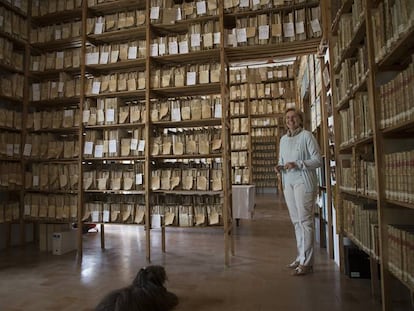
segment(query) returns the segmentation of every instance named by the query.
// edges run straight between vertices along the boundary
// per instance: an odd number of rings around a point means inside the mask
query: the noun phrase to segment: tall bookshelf
[[[22,138],[25,131],[22,127],[28,95],[27,85],[28,81],[29,47],[30,14],[28,14],[28,2],[24,1],[13,3],[1,0],[0,5],[0,48],[1,52],[0,63],[1,80],[0,85],[0,99],[1,119],[0,134],[1,138],[0,167],[0,173],[1,177],[0,188],[1,203],[0,208],[0,225],[1,233],[0,247],[7,247],[18,244],[24,244],[30,235],[26,236],[25,228],[22,216],[23,212],[23,189],[24,179],[22,161]]]
[[[372,286],[375,294],[376,265],[380,265],[380,293],[383,310],[393,310],[398,306],[390,288],[398,285],[408,298],[413,293],[412,272],[411,265],[413,253],[409,246],[414,223],[414,215],[412,201],[412,183],[406,172],[410,172],[411,167],[413,114],[410,86],[412,67],[412,53],[408,47],[412,45],[413,23],[412,4],[404,1],[344,1],[336,3],[337,10],[333,10],[332,35],[329,39],[333,57],[333,97],[336,128],[337,153],[339,193],[338,203],[343,215],[340,231],[371,258]]]
[[[314,50],[319,41],[320,31],[319,1],[260,3],[255,4],[206,1],[175,3],[171,1],[27,1],[29,11],[27,29],[31,43],[16,41],[25,52],[24,89],[22,112],[23,124],[31,124],[21,130],[21,159],[15,161],[21,164],[21,173],[30,176],[21,195],[19,222],[30,221],[39,224],[52,222],[65,223],[77,222],[79,228],[86,222],[101,223],[102,248],[104,246],[104,225],[113,223],[145,226],[147,260],[151,258],[150,229],[161,227],[163,251],[168,227],[183,224],[204,227],[217,225],[224,230],[224,254],[226,265],[232,252],[231,182],[230,91],[229,86],[230,64],[241,61],[305,54]],[[51,171],[51,178],[37,174],[40,166]],[[78,258],[82,257],[82,235],[79,229]],[[41,201],[23,198],[44,196]],[[55,150],[64,142],[63,153]],[[8,2],[2,1],[2,7],[11,8]],[[53,162],[43,160],[40,155],[48,156]],[[61,205],[61,196],[70,196],[73,200],[64,198]],[[56,169],[62,177],[56,180]],[[42,213],[37,208],[42,201]]]

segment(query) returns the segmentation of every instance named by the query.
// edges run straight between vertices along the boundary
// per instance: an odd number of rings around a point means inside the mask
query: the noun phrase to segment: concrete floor
[[[285,267],[295,255],[295,245],[293,231],[285,206],[279,197],[272,194],[258,198],[254,220],[242,220],[235,231],[235,256],[231,258],[231,267],[225,267],[223,254],[224,244],[223,231],[218,228],[167,229],[167,253],[161,253],[160,230],[152,230],[152,264],[165,265],[169,279],[167,288],[179,296],[180,302],[176,311],[196,310],[210,311],[266,311],[285,310],[374,311],[380,310],[380,305],[370,297],[370,280],[350,279],[340,274],[333,261],[328,259],[325,251],[318,248],[313,274],[302,277],[293,277]],[[77,310],[91,310],[107,292],[128,285],[141,267],[148,265],[145,258],[145,235],[142,226],[105,226],[106,246],[105,252],[100,249],[99,234],[91,233],[84,236],[84,254],[81,266],[77,264],[75,253],[57,256],[36,251],[34,246],[0,251],[0,311]]]

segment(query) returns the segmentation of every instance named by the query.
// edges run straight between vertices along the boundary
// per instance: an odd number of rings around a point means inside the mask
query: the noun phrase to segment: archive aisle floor
[[[380,310],[380,306],[371,299],[368,280],[350,279],[340,274],[332,261],[328,260],[324,250],[317,252],[314,274],[303,277],[292,277],[284,267],[294,255],[293,231],[288,216],[286,208],[279,197],[267,195],[258,197],[254,220],[241,222],[235,233],[236,256],[232,258],[231,268],[225,268],[223,254],[223,234],[221,229],[167,229],[167,254],[160,252],[160,231],[152,230],[152,263],[165,265],[169,278],[168,288],[179,296],[180,303],[176,310],[219,311],[299,311]],[[55,256],[37,252],[33,248],[4,250],[0,252],[0,311],[75,310],[91,310],[101,297],[109,291],[129,284],[140,267],[147,265],[145,258],[145,238],[143,228],[132,226],[105,226],[107,250],[101,252],[99,234],[90,233],[85,236],[84,254],[82,266],[77,266],[74,253],[60,256]]]

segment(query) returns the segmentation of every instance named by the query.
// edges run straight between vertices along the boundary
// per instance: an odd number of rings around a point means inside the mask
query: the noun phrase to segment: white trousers
[[[284,187],[284,193],[285,199],[289,212],[291,220],[294,226],[297,246],[297,255],[296,260],[299,264],[307,266],[313,266],[314,238],[314,222],[313,209],[315,198],[315,193],[305,192],[305,186],[302,182],[301,184],[286,184]]]

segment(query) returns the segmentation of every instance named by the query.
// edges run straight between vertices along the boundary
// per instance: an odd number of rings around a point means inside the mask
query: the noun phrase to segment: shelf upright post
[[[223,1],[220,1],[219,8],[220,40],[220,78],[221,100],[222,111],[221,120],[222,130],[221,134],[223,143],[222,159],[223,179],[223,217],[224,227],[225,265],[229,267],[230,253],[234,256],[234,248],[232,214],[232,187],[231,164],[231,156],[230,152],[231,148],[230,141],[230,124],[229,89],[229,66],[224,47],[225,42],[224,37],[225,33],[224,28],[224,6]]]
[[[82,26],[81,31],[82,31],[80,67],[81,71],[80,84],[80,97],[79,112],[81,117],[81,121],[79,125],[78,136],[78,141],[80,153],[78,163],[79,174],[78,183],[78,197],[77,222],[78,231],[77,244],[77,259],[79,265],[82,262],[83,250],[83,233],[82,227],[83,225],[82,220],[84,208],[83,178],[83,167],[82,163],[84,152],[84,128],[82,120],[84,105],[85,105],[86,67],[86,43],[87,39],[86,34],[87,16],[88,6],[87,1],[82,1]]]
[[[388,248],[386,212],[385,189],[383,154],[383,146],[384,144],[382,134],[379,127],[379,122],[381,115],[379,104],[379,100],[376,89],[376,69],[373,32],[371,20],[372,20],[372,11],[373,1],[369,0],[365,0],[365,12],[367,39],[368,71],[368,78],[367,83],[370,115],[373,129],[374,154],[375,158],[375,170],[377,198],[378,221],[379,227],[379,253],[381,265],[381,291],[382,311],[392,310],[391,291],[391,276],[388,267]]]
[[[145,152],[144,176],[145,194],[145,224],[146,246],[146,258],[149,263],[151,260],[151,238],[150,234],[151,226],[151,207],[150,203],[151,195],[150,178],[152,169],[151,166],[150,152],[151,144],[151,133],[152,127],[150,110],[151,111],[150,95],[151,95],[150,89],[151,63],[151,50],[150,46],[151,40],[151,27],[150,18],[151,2],[150,0],[146,0],[146,16],[145,20],[146,26],[146,68],[145,75],[146,79],[145,90],[145,104],[146,108],[145,125],[145,145],[146,143]]]

